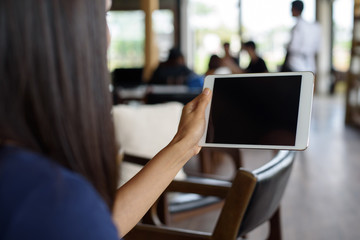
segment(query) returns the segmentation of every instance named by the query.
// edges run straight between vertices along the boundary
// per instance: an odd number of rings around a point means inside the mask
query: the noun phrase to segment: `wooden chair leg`
[[[235,165],[235,169],[237,170],[242,167],[243,167],[242,157],[242,153],[240,149],[235,149],[236,148],[232,149],[226,149],[226,152],[230,154],[233,160]]]
[[[270,219],[269,223],[270,225],[269,235],[267,239],[268,240],[282,240],[281,231],[281,226],[280,211],[280,207],[279,207],[274,214]],[[248,239],[248,235],[244,235],[240,237],[242,238],[240,239]]]
[[[280,240],[282,239],[281,232],[281,222],[280,211],[280,207],[279,207],[271,218],[270,221],[270,233],[268,239],[269,240]]]
[[[206,148],[202,148],[201,152],[200,153],[200,168],[201,173],[207,174],[211,174],[212,172],[211,160],[212,158],[212,149]]]
[[[213,173],[214,169],[213,170],[212,161],[214,152],[222,152],[226,153],[230,155],[234,163],[236,172],[239,168],[243,167],[242,153],[240,149],[230,148],[203,148],[200,153],[200,166],[201,172],[205,174],[209,174]]]

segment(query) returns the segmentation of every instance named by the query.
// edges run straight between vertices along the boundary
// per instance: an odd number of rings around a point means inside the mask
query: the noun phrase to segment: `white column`
[[[317,65],[318,65],[317,73],[316,86],[316,90],[318,94],[323,94],[328,93],[330,84],[331,75],[331,48],[332,40],[331,42],[332,34],[332,0],[318,0],[318,21],[320,22],[322,29],[321,49],[318,55],[318,61]]]
[[[193,68],[194,64],[194,41],[191,28],[190,26],[189,17],[189,0],[181,0],[180,3],[180,23],[181,21],[180,28],[180,40],[181,50],[184,55],[187,67]]]

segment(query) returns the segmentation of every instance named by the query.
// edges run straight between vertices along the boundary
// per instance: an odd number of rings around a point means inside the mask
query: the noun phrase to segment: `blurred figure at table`
[[[204,75],[207,76],[207,75],[222,74],[230,74],[232,73],[231,69],[226,66],[223,65],[222,60],[218,55],[214,54],[210,57],[208,65],[208,69],[205,73]]]
[[[218,55],[214,54],[210,57],[208,65],[208,69],[205,73],[204,76],[210,75],[225,74],[231,74],[242,73],[243,71],[232,59],[228,58],[220,58]]]
[[[258,54],[256,50],[256,44],[252,41],[247,41],[249,42],[245,42],[242,46],[242,50],[244,50],[248,53],[250,58],[250,62],[247,68],[245,70],[244,68],[244,73],[263,73],[268,72],[268,70],[265,62]]]
[[[151,78],[149,84],[175,85],[187,85],[188,81],[197,76],[194,72],[185,65],[184,57],[180,49],[176,48],[172,48],[169,52],[168,58],[165,62],[161,62],[154,72]]]

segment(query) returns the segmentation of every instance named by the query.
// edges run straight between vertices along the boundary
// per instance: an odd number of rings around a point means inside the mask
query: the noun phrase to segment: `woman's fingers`
[[[203,90],[203,92],[194,99],[184,107],[185,113],[190,113],[196,110],[205,112],[205,109],[210,100],[210,96],[209,96],[211,92],[210,89],[207,88]]]
[[[182,115],[177,134],[175,137],[176,140],[187,139],[186,141],[191,148],[196,147],[200,139],[204,132],[205,128],[205,111],[206,107],[210,101],[211,96],[211,92],[209,89],[205,89],[202,94],[198,96],[184,107]]]

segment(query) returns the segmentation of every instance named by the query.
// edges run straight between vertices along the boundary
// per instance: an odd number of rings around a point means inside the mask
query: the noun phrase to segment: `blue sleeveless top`
[[[64,168],[43,156],[17,147],[9,146],[0,146],[0,239],[25,240],[23,239],[50,240],[79,240],[83,239],[90,240],[100,239],[115,240],[119,239],[117,231],[112,221],[110,211],[100,196],[88,181],[78,174]]]

